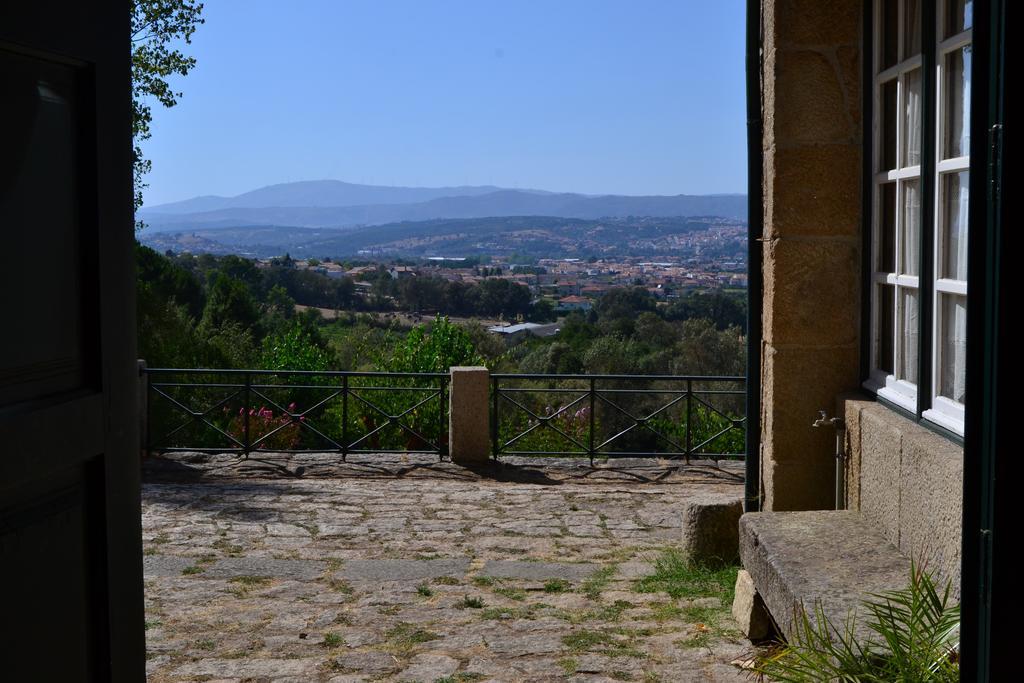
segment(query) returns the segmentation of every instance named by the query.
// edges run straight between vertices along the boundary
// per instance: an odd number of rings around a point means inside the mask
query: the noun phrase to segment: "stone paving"
[[[658,558],[680,538],[679,503],[695,492],[742,496],[736,472],[645,461],[592,468],[564,462],[528,463],[471,470],[414,456],[375,456],[341,465],[335,456],[296,456],[239,463],[233,456],[184,455],[148,457],[144,468],[143,511],[149,681],[419,681],[423,683],[466,681],[741,681],[749,678],[735,663],[752,652],[729,616],[728,595],[710,589],[675,599],[644,584]]]

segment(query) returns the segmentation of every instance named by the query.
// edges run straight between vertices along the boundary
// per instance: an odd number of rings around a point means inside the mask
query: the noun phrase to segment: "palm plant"
[[[855,613],[850,613],[841,629],[829,619],[819,603],[814,606],[813,617],[803,610],[798,613],[795,631],[790,642],[759,663],[756,670],[771,680],[798,683],[833,681],[848,683],[867,683],[896,681],[909,682],[936,681],[942,683],[959,681],[958,646],[960,604],[952,604],[950,582],[940,594],[933,576],[912,562],[910,583],[907,588],[873,595],[862,603],[867,616],[868,635],[857,634]]]

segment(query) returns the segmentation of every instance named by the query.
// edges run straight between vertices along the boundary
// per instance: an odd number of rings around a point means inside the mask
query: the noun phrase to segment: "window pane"
[[[894,362],[894,287],[889,285],[880,285],[876,287],[875,324],[874,354],[877,368],[887,374],[893,374]]]
[[[879,215],[879,223],[876,270],[880,272],[890,273],[895,272],[895,237],[896,207],[896,183],[887,183],[880,186],[879,191],[879,197],[881,204],[881,209]]]
[[[920,165],[921,137],[921,70],[917,69],[906,74],[904,82],[903,123],[902,148],[902,167]]]
[[[897,167],[896,157],[897,109],[897,85],[895,79],[882,85],[880,105],[881,109],[880,164],[879,171],[892,170]]]
[[[918,375],[918,291],[901,287],[898,291],[899,299],[899,315],[898,322],[900,330],[897,377],[916,384]]]
[[[940,303],[941,325],[941,338],[938,344],[940,382],[939,380],[940,395],[964,404],[965,395],[966,359],[966,332],[967,318],[966,297],[953,295],[941,295]]]
[[[970,89],[971,45],[946,55],[944,62],[944,83],[943,110],[945,131],[943,150],[943,158],[951,158],[968,155],[970,146]]]
[[[905,0],[904,5],[904,15],[903,60],[920,53],[921,49],[921,13],[919,3],[915,0]]]
[[[881,27],[882,35],[879,58],[881,62],[879,72],[896,64],[898,60],[898,11],[899,5],[898,0],[881,0]]]
[[[920,246],[920,207],[921,203],[920,190],[920,183],[918,179],[914,179],[902,182],[902,211],[900,232],[902,236],[900,247],[900,273],[908,275],[919,275]]]
[[[940,198],[941,205],[942,237],[941,247],[942,261],[939,268],[940,277],[966,281],[967,277],[967,243],[969,192],[969,172],[943,174],[941,177]]]
[[[946,9],[944,27],[944,39],[952,36],[972,27],[972,4],[971,0],[946,0]]]

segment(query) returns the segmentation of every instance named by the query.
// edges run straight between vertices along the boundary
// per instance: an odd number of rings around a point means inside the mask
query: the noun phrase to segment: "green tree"
[[[277,370],[324,371],[330,368],[332,358],[330,353],[319,346],[317,342],[301,324],[297,322],[281,334],[269,335],[263,339],[260,366],[264,370]]]
[[[260,312],[257,302],[247,287],[242,281],[233,278],[219,271],[213,278],[200,326],[208,331],[219,328],[228,323],[235,323],[247,330],[251,330],[257,326],[260,320]]]
[[[205,22],[201,17],[203,4],[194,0],[131,0],[133,119],[134,157],[133,163],[134,183],[134,201],[136,210],[143,204],[142,192],[146,185],[142,179],[151,168],[151,162],[143,157],[141,144],[151,137],[152,110],[150,103],[153,98],[164,107],[174,107],[182,94],[174,90],[168,81],[169,76],[186,76],[196,64],[196,60],[173,46],[182,42],[189,44],[196,27]]]
[[[632,321],[641,313],[645,311],[656,311],[657,305],[653,296],[644,287],[616,287],[605,293],[598,301],[596,307],[603,328],[626,332],[632,332]],[[628,324],[620,325],[620,321]]]
[[[700,318],[684,321],[680,329],[681,340],[675,347],[676,351],[672,360],[674,374],[711,375],[743,375],[745,370],[746,346],[745,339],[740,329],[735,327],[719,331],[711,320]]]
[[[716,290],[712,291],[694,291],[670,304],[665,313],[665,317],[670,320],[687,320],[701,318],[705,318],[713,321],[720,331],[734,326],[746,331],[747,306],[745,294],[732,294]]]
[[[528,319],[532,322],[542,323],[555,321],[557,318],[555,311],[555,303],[549,299],[541,298],[532,304],[530,313]]]
[[[460,326],[450,322],[447,317],[437,316],[431,325],[429,331],[422,325],[415,326],[395,349],[393,355],[381,363],[381,370],[392,372],[447,372],[451,366],[470,365],[480,365],[483,361],[474,347],[472,338],[469,332]]]

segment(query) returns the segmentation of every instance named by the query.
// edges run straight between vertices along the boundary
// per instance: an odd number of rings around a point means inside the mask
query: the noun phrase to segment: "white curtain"
[[[952,233],[956,235],[955,253],[950,255],[955,259],[950,275],[959,280],[967,280],[967,262],[969,194],[969,172],[960,172],[956,181],[958,189],[952,213],[954,213],[956,222],[956,230]]]
[[[971,65],[972,47],[969,45],[963,49],[963,99],[961,104],[962,108],[962,128],[961,137],[963,154],[968,156],[970,148],[970,113],[971,91]]]
[[[965,395],[967,316],[966,297],[946,295],[942,313],[946,319],[943,324],[942,381],[941,386],[943,395],[963,404]]]
[[[952,338],[945,341],[950,347],[944,357],[944,386],[948,376],[949,388],[948,397],[963,404],[965,392],[967,317],[966,296],[949,297],[945,315],[950,317],[948,326],[943,332]],[[966,280],[967,276],[968,217],[969,201],[969,172],[962,172],[957,179],[958,193],[955,209],[957,221],[955,263],[954,273],[957,279]]]
[[[903,238],[901,247],[900,268],[899,273],[913,275],[919,274],[921,214],[920,185],[919,180],[906,180],[902,185],[902,230]]]
[[[917,383],[918,357],[918,307],[917,292],[913,290],[900,289],[901,340],[899,377],[915,384]]]
[[[903,158],[901,166],[905,167],[920,165],[921,135],[921,69],[916,69],[906,75],[904,82],[904,107]]]

